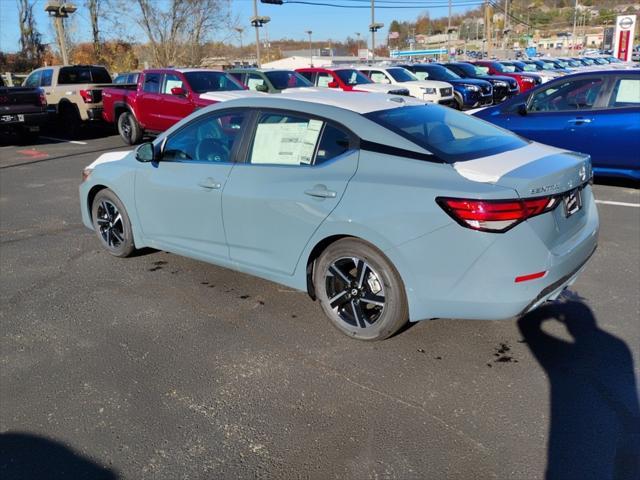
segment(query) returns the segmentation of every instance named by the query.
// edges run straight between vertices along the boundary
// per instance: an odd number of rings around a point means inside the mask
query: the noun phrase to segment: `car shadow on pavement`
[[[632,354],[624,341],[599,328],[591,309],[580,301],[570,300],[544,306],[518,320],[518,327],[533,355],[544,369],[549,379],[551,406],[546,479],[638,480],[640,476],[640,410]],[[572,341],[568,341],[543,330],[545,322],[558,322],[564,326]]]
[[[19,432],[8,432],[0,434],[0,477],[4,480],[106,480],[117,480],[118,474],[97,464],[59,442],[32,434]]]

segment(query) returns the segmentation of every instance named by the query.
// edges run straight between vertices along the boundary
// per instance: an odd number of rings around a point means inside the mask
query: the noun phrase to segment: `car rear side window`
[[[234,161],[231,157],[234,144],[242,132],[246,115],[242,112],[221,112],[217,114],[208,115],[190,123],[186,126],[173,134],[168,138],[163,149],[162,161],[187,162],[191,161],[200,162],[224,163]]]
[[[350,149],[350,138],[349,134],[340,128],[326,123],[322,131],[314,162],[314,165],[319,165],[339,156],[346,152]]]
[[[317,86],[320,87],[328,87],[329,83],[331,83],[333,80],[332,76],[328,73],[320,72],[317,77]]]
[[[609,103],[609,107],[613,108],[640,107],[640,79],[632,78],[622,78],[617,80],[616,80]]]
[[[112,83],[112,79],[106,69],[102,67],[92,67],[76,66],[74,67],[63,67],[59,70],[58,77],[58,84],[75,84]]]
[[[246,83],[247,87],[251,90],[257,90],[257,89],[259,85],[266,86],[266,83],[264,79],[259,75],[255,73],[248,73]]]
[[[47,69],[42,71],[41,82],[40,80],[40,85],[44,87],[47,86],[51,86],[52,83],[53,71],[52,69]]]
[[[365,117],[406,138],[430,152],[445,162],[451,163],[473,159],[505,152],[526,146],[527,142],[514,134],[488,123],[463,113],[444,107],[431,105],[403,107],[368,113]]]
[[[143,90],[148,93],[160,93],[161,74],[157,73],[149,73],[145,74],[144,81]]]
[[[23,85],[25,87],[29,87],[31,88],[38,87],[40,84],[41,79],[42,71],[36,71],[31,74],[25,81]]]

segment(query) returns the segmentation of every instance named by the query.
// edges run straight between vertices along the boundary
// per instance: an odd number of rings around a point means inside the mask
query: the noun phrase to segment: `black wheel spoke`
[[[366,291],[362,297],[360,298],[361,302],[374,305],[381,307],[384,307],[385,299],[383,296],[377,295],[369,291]]]
[[[334,264],[329,267],[329,271],[334,275],[341,278],[342,280],[348,284],[352,283],[352,279],[350,278],[345,274]]]
[[[361,328],[365,328],[369,325],[366,319],[366,317],[358,301],[352,299],[351,306],[354,318],[359,326]]]
[[[350,297],[348,293],[348,290],[343,290],[333,297],[329,299],[329,302],[332,308],[336,309],[343,305],[349,301]]]

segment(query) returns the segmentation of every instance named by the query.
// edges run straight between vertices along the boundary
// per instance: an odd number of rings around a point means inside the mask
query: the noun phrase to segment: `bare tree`
[[[36,2],[29,0],[17,0],[19,22],[20,34],[20,39],[21,53],[30,61],[35,65],[39,64],[42,55],[44,51],[44,46],[41,40],[41,35],[37,30],[33,13],[33,9]]]
[[[141,14],[137,21],[147,36],[151,48],[155,63],[159,66],[177,65],[182,63],[197,64],[201,60],[203,52],[203,45],[212,32],[219,29],[228,27],[230,6],[229,0],[170,0],[168,7],[162,8],[159,3],[152,0],[136,0]]]
[[[86,0],[85,4],[89,12],[92,32],[92,39],[95,58],[97,62],[100,62],[101,56],[101,48],[100,37],[99,20],[101,16],[101,8],[103,5],[103,0]]]

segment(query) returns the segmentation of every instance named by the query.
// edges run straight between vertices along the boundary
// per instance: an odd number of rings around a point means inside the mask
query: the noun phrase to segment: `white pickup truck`
[[[427,80],[420,80],[409,71],[401,67],[383,66],[372,66],[358,69],[376,83],[395,85],[407,88],[412,96],[425,101],[450,106],[454,105],[453,86],[447,82]]]

